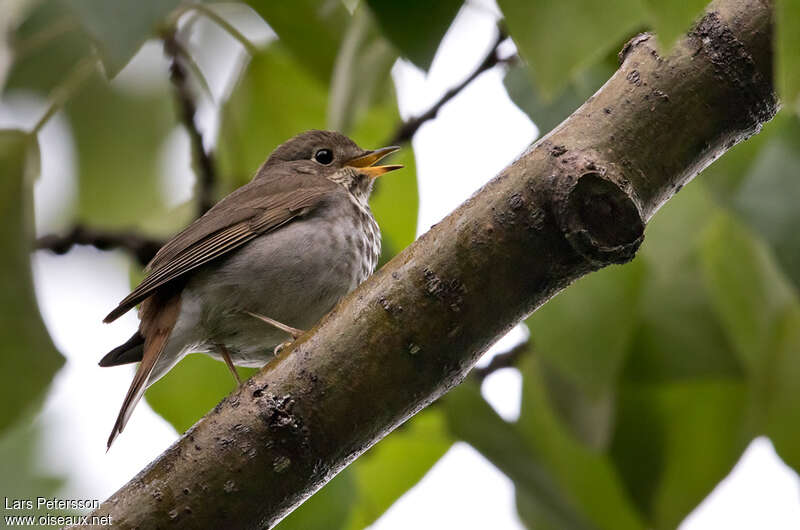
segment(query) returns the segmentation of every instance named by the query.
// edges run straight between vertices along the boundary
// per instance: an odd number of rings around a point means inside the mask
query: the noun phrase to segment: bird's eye
[[[330,164],[333,160],[333,154],[331,150],[327,149],[320,149],[315,153],[314,158],[317,162],[321,164],[326,165]]]

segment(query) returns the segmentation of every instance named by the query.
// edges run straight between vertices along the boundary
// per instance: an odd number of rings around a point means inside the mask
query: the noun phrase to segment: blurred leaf
[[[356,497],[356,488],[353,469],[353,463],[351,466],[343,470],[315,494],[293,511],[274,528],[278,530],[324,530],[344,528],[346,521]]]
[[[531,528],[588,529],[593,527],[578,508],[562,489],[552,473],[546,466],[539,447],[531,445],[517,426],[500,418],[480,395],[480,390],[474,382],[468,380],[449,392],[441,402],[445,412],[448,426],[452,434],[470,444],[504,473],[514,482],[517,498],[523,497],[525,512],[520,511],[521,516],[535,517],[525,521]],[[613,493],[601,487],[595,494],[598,500],[605,501]],[[615,528],[635,528],[623,524]],[[624,513],[620,513],[619,520],[624,519]],[[533,414],[539,415],[542,410],[536,410]],[[588,476],[592,470],[584,469]],[[526,376],[524,385],[529,383]]]
[[[730,471],[751,439],[744,429],[747,391],[744,383],[731,380],[703,380],[660,384],[625,384],[619,394],[618,423],[610,454],[639,510],[646,515],[648,529],[674,529]]]
[[[157,218],[165,213],[159,182],[160,176],[159,153],[174,123],[174,115],[170,98],[166,89],[145,93],[123,91],[109,84],[98,75],[94,75],[68,104],[66,110],[71,124],[78,158],[79,191],[78,214],[81,221],[94,226],[125,228],[142,226],[148,219]],[[165,233],[174,230],[175,226],[165,226]]]
[[[763,373],[763,363],[771,357],[764,351],[775,331],[774,327],[779,324],[779,315],[793,301],[791,289],[771,263],[765,249],[756,244],[751,237],[728,216],[720,214],[714,221],[705,235],[703,249],[704,270],[714,307],[736,351],[747,368],[754,374]]]
[[[539,137],[543,136],[567,117],[579,107],[607,81],[616,70],[616,63],[609,60],[603,60],[581,71],[570,81],[569,85],[554,98],[548,100],[541,95],[537,84],[530,81],[536,76],[523,65],[515,65],[508,69],[504,79],[504,85],[512,101],[531,118],[539,130]]]
[[[776,82],[781,98],[789,108],[794,107],[795,116],[800,116],[800,3],[796,0],[777,0],[775,7],[776,11],[775,16],[777,23],[775,45],[777,58],[776,73]]]
[[[6,524],[5,516],[39,516],[47,514],[56,515],[66,515],[65,511],[36,507],[35,498],[40,497],[50,498],[57,494],[64,483],[64,479],[45,471],[41,459],[40,447],[41,429],[37,423],[21,422],[11,429],[4,432],[0,440],[0,459],[3,463],[3,471],[0,475],[0,489],[4,498],[0,511],[0,515]],[[10,510],[5,507],[15,499],[34,499],[34,508],[29,510]]]
[[[756,232],[768,242],[773,249],[783,269],[796,286],[800,287],[800,237],[797,237],[797,227],[800,223],[800,210],[797,206],[800,202],[800,115],[786,115],[780,129],[775,131],[762,148],[732,200],[732,207]]]
[[[350,17],[346,9],[340,0],[245,0],[249,5],[266,21],[279,37],[283,46],[307,72],[316,77],[317,81],[327,84],[331,78],[338,51]],[[285,102],[286,100],[271,100]]]
[[[545,305],[527,320],[538,356],[550,370],[545,370],[550,391],[550,399],[577,436],[586,444],[599,448],[606,445],[610,432],[612,420],[610,416],[613,390],[638,322],[640,286],[644,271],[643,260],[636,260],[628,265],[610,267],[580,279]]]
[[[630,36],[644,21],[646,14],[639,0],[622,0],[615,2],[598,2],[594,0],[563,0],[556,2],[532,2],[528,0],[498,0],[511,36],[516,44],[522,57],[529,65],[544,100],[551,100],[583,69],[595,63],[621,41]]]
[[[365,528],[376,520],[401,496],[418,482],[445,453],[450,447],[453,441],[447,432],[442,411],[437,408],[429,408],[415,416],[355,461],[348,469],[352,471],[358,490],[358,497],[345,527],[354,530]]]
[[[594,528],[613,529],[640,529],[645,527],[614,467],[605,453],[592,448],[581,442],[560,418],[547,393],[542,363],[535,355],[524,359],[521,365],[523,376],[523,393],[521,410],[518,427],[540,463],[576,504]]]
[[[395,45],[402,54],[423,70],[428,70],[440,43],[462,4],[462,0],[439,0],[432,2],[421,0],[408,0],[401,2],[393,0],[365,0],[376,16],[383,32]]]
[[[747,178],[761,150],[773,138],[782,134],[788,115],[784,112],[779,112],[774,119],[765,124],[760,132],[744,141],[737,144],[714,162],[702,172],[701,181],[723,205],[729,206],[738,189]]]
[[[647,275],[643,287],[640,321],[623,376],[628,381],[635,383],[657,383],[673,381],[690,381],[695,379],[744,378],[744,370],[716,316],[707,287],[703,280],[701,262],[698,252],[705,229],[718,211],[698,181],[688,185],[662,208],[647,227],[646,237],[638,259],[644,259],[647,266]]]
[[[80,60],[92,53],[92,43],[73,14],[59,1],[41,2],[35,6],[16,31],[12,41],[13,63],[7,79],[5,90],[24,89],[48,93],[69,75]]]
[[[369,11],[362,7],[355,12],[347,29],[337,57],[332,77],[328,108],[328,127],[348,134],[354,122],[359,121],[375,100],[391,94],[391,80],[390,71],[397,57],[395,51],[376,29],[375,23]]]
[[[727,216],[720,215],[707,234],[704,249],[705,273],[712,292],[714,304],[727,333],[749,370],[758,431],[765,430],[772,439],[779,454],[796,469],[800,469],[800,407],[796,394],[796,386],[800,376],[800,305],[795,292],[782,275],[766,249],[751,237],[749,233]]]
[[[62,0],[70,7],[85,29],[92,37],[97,47],[108,78],[114,78],[130,60],[148,38],[155,36],[159,27],[178,5],[181,0],[142,0],[134,1],[82,0]]]
[[[225,364],[203,354],[190,354],[147,390],[145,396],[147,401],[153,409],[171,424],[179,433],[183,433],[236,388],[236,383]],[[257,369],[237,368],[243,381],[255,373]]]
[[[700,17],[704,8],[708,4],[707,0],[643,0],[649,15],[653,31],[657,35],[659,44],[663,51],[668,51],[679,37],[688,31],[693,21]]]
[[[0,373],[7,374],[4,383],[0,388],[0,432],[4,431],[22,416],[31,413],[31,407],[37,403],[50,383],[52,378],[63,362],[63,358],[56,350],[40,317],[34,291],[30,263],[31,242],[33,237],[33,217],[32,186],[35,175],[30,173],[33,166],[38,173],[38,148],[35,139],[20,131],[0,131],[0,246],[0,356]]]

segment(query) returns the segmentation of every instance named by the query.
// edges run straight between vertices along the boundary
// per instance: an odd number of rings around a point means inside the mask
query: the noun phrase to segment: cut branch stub
[[[597,268],[614,263],[620,264],[631,261],[643,240],[645,224],[634,193],[626,179],[600,166],[583,153],[571,153],[559,156],[561,176],[552,182],[555,187],[553,201],[554,214],[560,228],[572,248]]]

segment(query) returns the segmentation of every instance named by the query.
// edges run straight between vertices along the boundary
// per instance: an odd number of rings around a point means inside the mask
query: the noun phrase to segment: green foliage
[[[295,63],[317,79],[321,83],[326,84],[330,81],[340,44],[348,23],[348,13],[342,2],[327,0],[294,0],[290,1],[260,0],[245,0],[249,5],[265,20],[278,36],[281,42],[294,58]],[[286,100],[270,100],[286,102]]]
[[[89,225],[125,228],[140,226],[149,219],[149,226],[157,225],[153,218],[162,220],[166,212],[159,188],[159,154],[165,139],[174,126],[175,115],[166,85],[141,93],[123,90],[104,81],[99,75],[94,75],[67,106],[66,111],[70,121],[77,154],[79,179],[78,217]],[[166,235],[180,227],[170,225],[161,227],[160,235]]]
[[[429,69],[440,42],[462,4],[462,0],[438,0],[434,2],[423,0],[408,0],[401,2],[390,0],[365,0],[375,14],[383,32],[395,45],[402,54],[423,70]]]
[[[179,4],[181,0],[139,0],[135,2],[125,1],[89,0],[63,0],[70,8],[96,44],[108,78],[114,78],[130,60],[146,40],[156,34],[158,27],[167,21],[168,16]]]
[[[40,317],[34,293],[30,265],[30,243],[33,232],[32,183],[38,172],[39,154],[35,139],[19,131],[0,130],[0,257],[0,348],[0,373],[7,374],[0,388],[0,433],[4,432],[10,425],[26,415],[30,415],[56,372],[63,363],[63,358],[55,349]]]
[[[777,62],[776,82],[782,99],[787,106],[800,116],[800,3],[795,0],[779,0],[775,3],[776,13],[775,20],[777,21],[775,45],[776,46]]]
[[[527,0],[498,0],[498,4],[503,12],[508,29],[523,59],[529,64],[544,100],[553,100],[577,73],[599,60],[621,41],[628,37],[640,27],[644,18],[644,9],[638,0],[624,0],[613,2],[597,2],[593,0],[564,0],[556,2],[531,2]]]

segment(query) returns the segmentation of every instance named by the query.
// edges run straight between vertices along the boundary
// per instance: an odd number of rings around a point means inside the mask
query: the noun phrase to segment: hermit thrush
[[[359,148],[354,142],[340,133],[313,130],[296,136],[275,149],[250,182],[229,195],[166,243],[147,266],[145,279],[103,320],[109,323],[140,303],[140,327],[130,340],[103,356],[101,367],[141,361],[108,440],[108,447],[122,430],[146,388],[172,368],[188,352],[203,352],[226,362],[236,377],[234,365],[260,367],[273,358],[273,349],[315,323],[374,270],[380,253],[380,232],[368,204],[374,178],[403,166],[374,164],[399,148],[391,147],[370,151]]]

